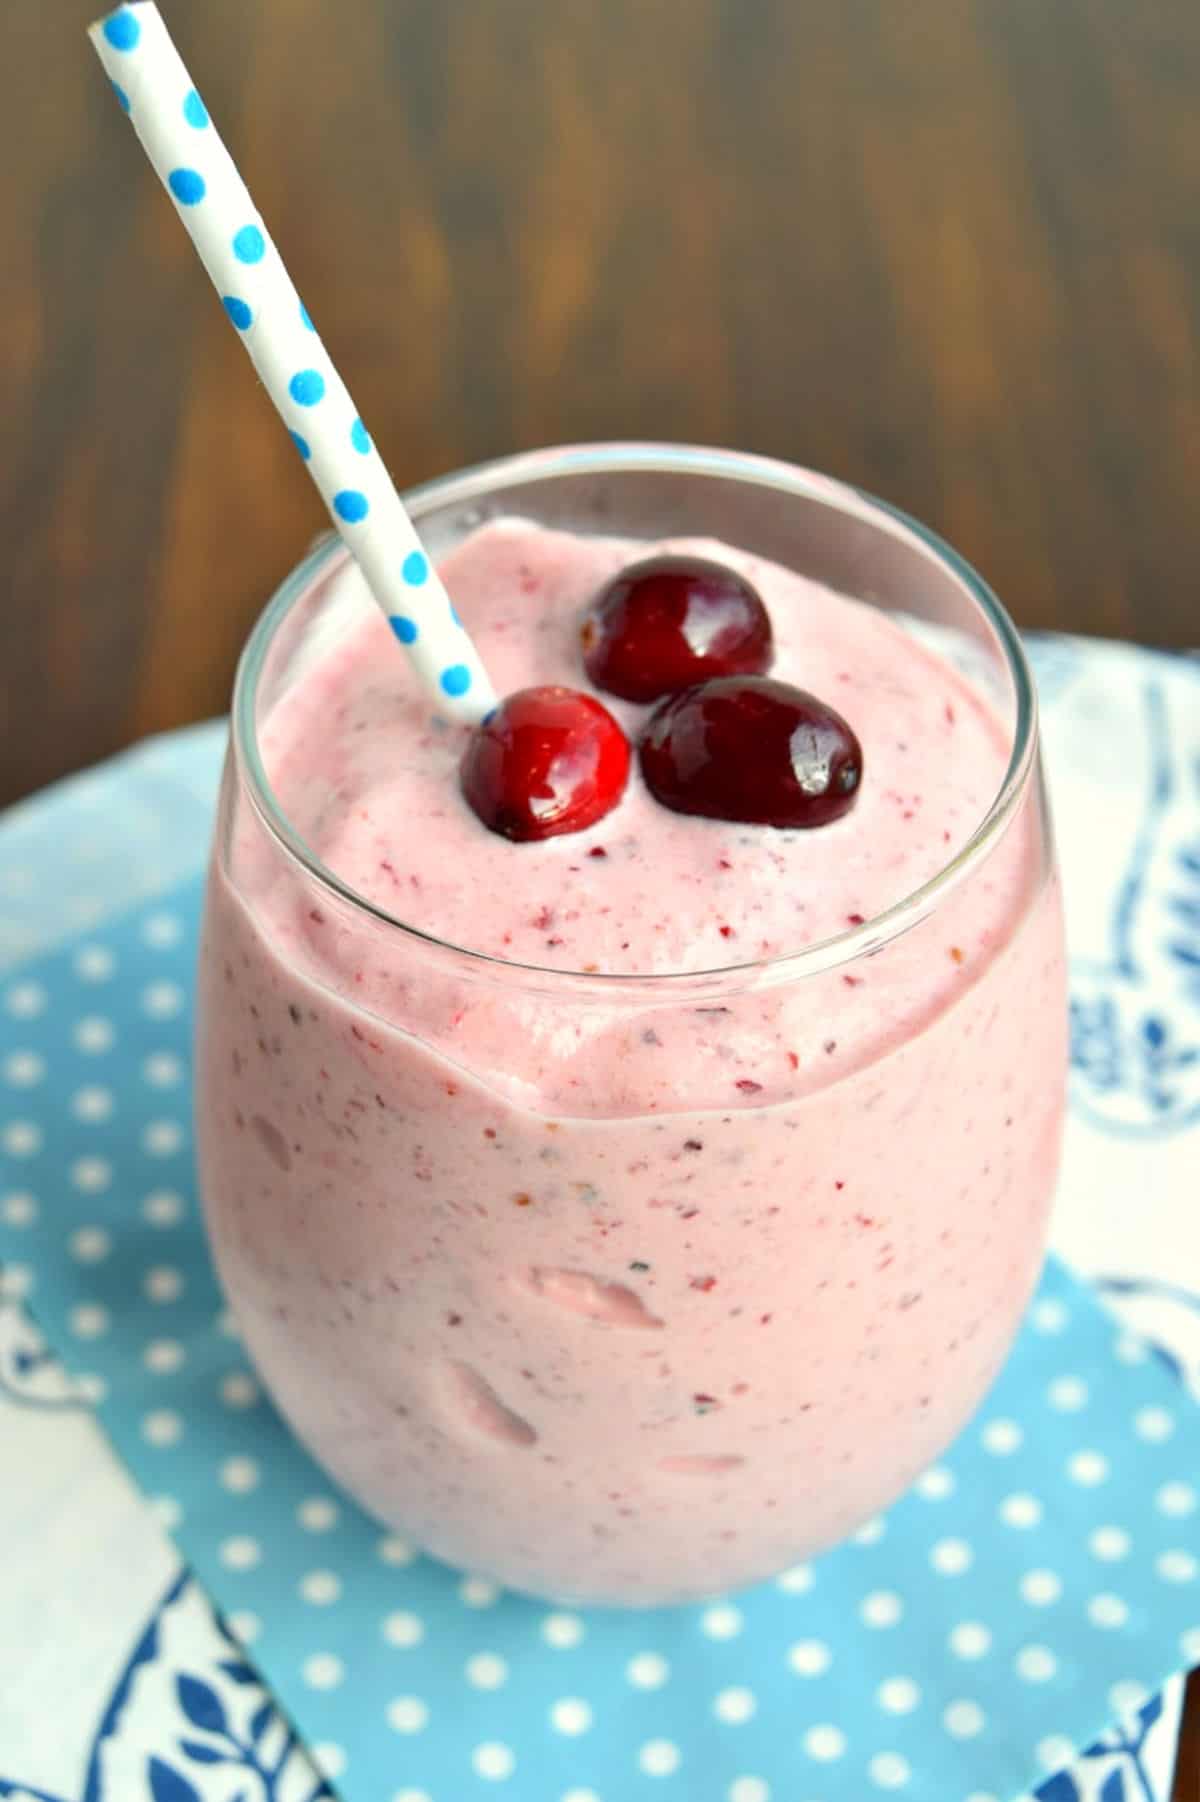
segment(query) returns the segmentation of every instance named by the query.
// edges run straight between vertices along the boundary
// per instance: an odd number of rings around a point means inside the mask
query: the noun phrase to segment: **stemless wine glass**
[[[993,595],[955,553],[917,525],[849,488],[768,459],[678,447],[611,444],[523,455],[433,482],[407,501],[435,558],[494,515],[643,540],[697,534],[751,551],[877,606],[966,671],[1002,721],[1012,751],[999,789],[970,840],[924,888],[837,937],[761,963],[696,974],[609,977],[520,966],[434,939],[352,891],[316,857],[274,796],[264,736],[278,703],[368,606],[336,540],[323,543],[284,585],[257,624],[241,662],[207,898],[200,975],[196,1102],[201,1182],[216,1263],[252,1356],[282,1411],[314,1454],[368,1509],[434,1555],[537,1595],[634,1604],[681,1600],[757,1580],[841,1538],[906,1488],[976,1408],[1008,1348],[1037,1275],[1058,1155],[1067,1057],[1060,899],[1039,764],[1032,678],[1013,627]],[[787,1084],[739,1100],[704,1082],[722,1051],[793,1045]],[[570,1059],[578,1102],[546,1106],[544,1075]]]

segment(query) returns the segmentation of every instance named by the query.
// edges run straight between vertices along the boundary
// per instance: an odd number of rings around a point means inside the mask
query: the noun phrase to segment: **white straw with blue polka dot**
[[[334,520],[417,673],[445,716],[475,723],[495,705],[494,691],[346,389],[326,351],[154,4],[124,4],[88,31],[92,43],[155,170],[168,190],[234,325]]]

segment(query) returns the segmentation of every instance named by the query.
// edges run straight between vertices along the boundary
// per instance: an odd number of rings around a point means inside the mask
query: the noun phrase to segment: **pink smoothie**
[[[730,825],[664,811],[634,776],[618,808],[585,833],[518,845],[484,831],[457,791],[465,729],[436,724],[373,612],[316,646],[259,729],[263,763],[280,808],[320,860],[395,926],[321,884],[281,851],[229,776],[202,951],[198,1110],[202,1183],[218,1265],[255,1360],[311,1450],[375,1513],[433,1554],[538,1594],[642,1603],[704,1595],[763,1576],[837,1540],[900,1492],[962,1425],[995,1374],[1034,1281],[1057,1160],[1065,1054],[1061,918],[1035,785],[988,857],[903,936],[822,969],[787,958],[873,920],[947,866],[984,817],[1005,776],[1009,735],[962,675],[880,613],[745,553],[701,541],[671,542],[741,569],[762,593],[775,626],[775,675],[832,701],[861,738],[866,772],[856,807],[838,823],[806,833]],[[609,575],[653,547],[503,521],[474,532],[441,571],[500,693],[543,681],[587,687],[578,652],[579,613]],[[648,710],[603,698],[634,734]]]

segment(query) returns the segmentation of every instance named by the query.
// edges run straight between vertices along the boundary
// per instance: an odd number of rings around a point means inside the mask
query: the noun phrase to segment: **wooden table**
[[[542,0],[175,0],[176,36],[400,482],[524,446],[618,436],[728,443],[816,465],[888,496],[946,533],[991,579],[1021,623],[1182,645],[1200,638],[1200,5],[1190,0]],[[8,569],[0,628],[3,801],[147,733],[221,710],[248,622],[324,518],[81,37],[96,0],[43,0],[5,8],[6,89],[0,124],[0,523]],[[1180,1796],[1200,1797],[1195,1725]]]

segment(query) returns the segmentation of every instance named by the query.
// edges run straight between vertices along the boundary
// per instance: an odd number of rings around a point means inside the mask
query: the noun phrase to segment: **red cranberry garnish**
[[[629,774],[630,748],[621,727],[601,703],[589,695],[557,685],[524,689],[503,699],[486,721],[474,730],[459,768],[463,796],[488,829],[515,841],[530,841],[583,830],[608,813],[621,797]]]
[[[806,692],[771,678],[733,677],[714,680],[664,700],[652,715],[640,745],[641,768],[654,798],[674,811],[783,828],[811,828],[837,819],[853,805],[862,777],[862,751],[854,731],[833,708]]]
[[[773,650],[770,621],[760,596],[740,574],[722,565],[685,555],[660,555],[624,568],[592,602],[580,631],[588,678],[598,687],[632,701],[645,703],[712,677],[765,672],[771,665]]]

